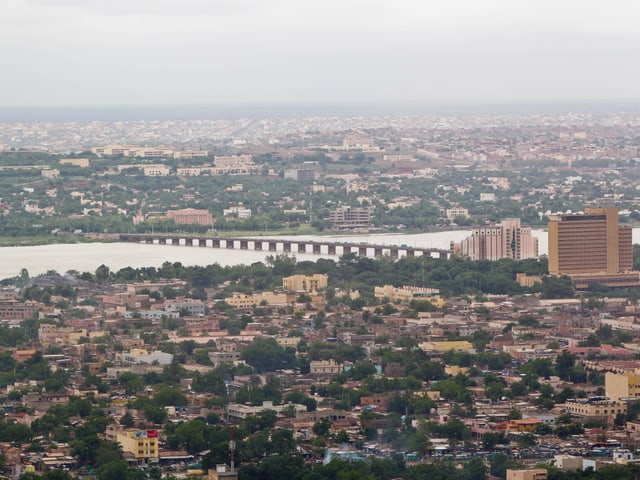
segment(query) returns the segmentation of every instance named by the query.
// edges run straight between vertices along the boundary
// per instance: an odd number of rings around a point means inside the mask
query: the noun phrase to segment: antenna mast
[[[230,468],[231,472],[235,472],[235,450],[236,446],[235,439],[235,431],[233,425],[230,430],[230,439],[229,443],[230,457]]]

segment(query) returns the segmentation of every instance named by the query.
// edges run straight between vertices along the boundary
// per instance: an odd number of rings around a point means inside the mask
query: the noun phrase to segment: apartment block
[[[640,398],[640,375],[634,369],[622,372],[605,372],[605,392],[606,396],[614,400],[633,398]]]
[[[314,293],[327,287],[328,277],[326,274],[315,274],[313,275],[295,275],[283,278],[283,289],[290,291]]]
[[[530,227],[520,225],[520,219],[507,219],[496,225],[474,229],[471,235],[458,243],[452,242],[451,249],[453,253],[475,260],[497,260],[507,258],[517,260],[538,257],[538,239],[533,237]]]
[[[342,206],[331,212],[329,219],[334,229],[339,230],[358,229],[369,228],[371,219],[371,211],[367,208],[357,208],[346,206]]]

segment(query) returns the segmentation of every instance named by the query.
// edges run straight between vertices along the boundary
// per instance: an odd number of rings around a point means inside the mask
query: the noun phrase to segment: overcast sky
[[[640,100],[640,1],[631,0],[296,0],[0,0],[0,106],[269,102],[376,102]]]

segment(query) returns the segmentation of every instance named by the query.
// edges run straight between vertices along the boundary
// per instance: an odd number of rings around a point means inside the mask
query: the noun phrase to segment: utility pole
[[[230,439],[229,443],[230,457],[230,469],[232,473],[235,471],[235,450],[236,446],[235,439],[235,431],[233,425],[230,430]]]

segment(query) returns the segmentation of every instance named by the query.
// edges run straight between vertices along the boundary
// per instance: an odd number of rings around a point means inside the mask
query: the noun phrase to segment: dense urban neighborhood
[[[248,265],[187,265],[177,262],[112,270],[107,257],[95,270],[31,273],[25,268],[0,282],[0,467],[7,478],[64,480],[72,477],[104,480],[162,478],[334,480],[442,479],[485,480],[631,479],[640,477],[640,248],[632,243],[632,226],[640,219],[637,114],[572,115],[229,119],[216,121],[11,123],[0,129],[0,236],[5,245],[64,242],[137,240],[159,235],[219,246],[223,243],[230,256],[249,245],[265,251],[266,260]],[[334,232],[415,232],[457,229],[468,228],[471,235],[436,255],[413,246],[344,248],[313,261],[297,259],[295,249],[279,251],[269,236]],[[549,256],[540,254],[531,226],[548,229]]]

